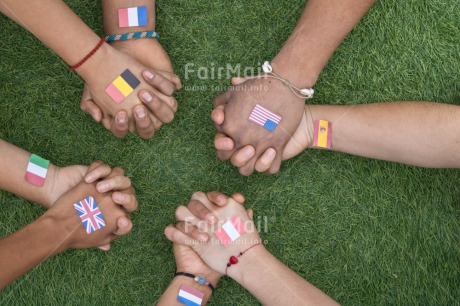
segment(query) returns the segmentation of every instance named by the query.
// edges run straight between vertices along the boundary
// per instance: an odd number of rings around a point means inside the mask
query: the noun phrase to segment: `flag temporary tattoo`
[[[224,223],[222,227],[218,228],[214,233],[225,247],[228,247],[234,241],[239,238],[239,237],[245,233],[244,226],[243,222],[241,220],[238,216],[234,216],[228,221]]]
[[[41,186],[44,184],[49,165],[50,162],[34,154],[32,154],[29,161],[26,172],[26,177],[25,175],[26,181],[27,181],[32,184],[37,186]]]
[[[202,301],[204,297],[203,293],[195,289],[185,285],[181,285],[177,299],[177,300],[181,303],[188,306],[201,306]]]
[[[118,104],[122,102],[127,96],[129,96],[140,83],[140,82],[134,75],[131,71],[127,69],[110,84],[105,90],[108,95]]]
[[[325,120],[315,120],[314,123],[314,134],[313,147],[320,148],[331,149],[332,141],[332,123]]]
[[[105,221],[104,217],[97,204],[95,200],[92,196],[89,196],[84,199],[74,204],[73,204],[76,211],[80,218],[84,228],[88,235],[96,231],[105,227]]]
[[[249,120],[263,127],[267,130],[271,132],[273,132],[276,128],[282,118],[281,116],[272,112],[258,104],[257,104],[253,110],[249,118]]]
[[[137,7],[124,8],[118,9],[119,25],[120,28],[132,27],[143,26],[147,26],[148,23],[147,10],[146,6],[141,6]]]

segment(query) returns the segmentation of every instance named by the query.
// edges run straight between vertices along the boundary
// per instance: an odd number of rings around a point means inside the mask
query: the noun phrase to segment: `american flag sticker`
[[[227,247],[231,244],[242,235],[245,233],[243,221],[242,223],[241,219],[237,216],[235,216],[223,224],[223,226],[217,229],[214,233],[225,247]]]
[[[148,23],[147,10],[146,6],[141,6],[137,7],[124,8],[118,9],[119,25],[120,28],[132,27],[143,26],[147,26]]]
[[[110,84],[105,90],[106,93],[118,104],[122,102],[125,98],[131,94],[140,83],[140,82],[128,68]]]
[[[277,114],[272,112],[258,104],[257,104],[251,114],[249,118],[249,120],[263,127],[267,130],[271,132],[275,132],[274,131],[278,125],[282,118],[281,116]]]
[[[330,149],[331,149],[332,141],[332,123],[328,121],[324,120],[315,120],[314,123],[314,134],[313,147],[319,148]]]
[[[29,161],[27,168],[25,177],[27,182],[37,186],[42,186],[45,182],[46,177],[48,169],[50,162],[34,154],[32,154]]]
[[[181,303],[188,306],[201,306],[204,295],[203,293],[195,289],[185,285],[181,285],[177,299],[180,303]]]
[[[105,220],[102,213],[99,208],[96,201],[92,196],[89,196],[84,199],[74,204],[73,205],[87,233],[90,234],[96,231],[105,227]]]

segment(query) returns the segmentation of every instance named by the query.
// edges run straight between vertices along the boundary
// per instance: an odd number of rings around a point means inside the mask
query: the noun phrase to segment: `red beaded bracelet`
[[[238,262],[238,258],[242,256],[243,254],[247,252],[251,249],[261,244],[262,243],[258,243],[254,245],[245,250],[246,251],[241,252],[236,256],[231,256],[228,263],[226,268],[225,273],[227,275],[228,268],[232,265],[237,264]]]
[[[105,41],[105,39],[103,36],[95,48],[86,55],[81,61],[74,65],[69,67],[72,71],[77,69],[82,65],[92,56],[93,56],[102,45]]]

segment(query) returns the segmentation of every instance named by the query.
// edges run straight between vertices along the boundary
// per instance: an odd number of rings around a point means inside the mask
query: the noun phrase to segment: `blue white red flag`
[[[73,205],[76,211],[79,216],[84,227],[87,233],[90,234],[104,227],[105,227],[105,220],[103,215],[98,206],[96,200],[91,196],[89,196],[84,199],[74,204]]]

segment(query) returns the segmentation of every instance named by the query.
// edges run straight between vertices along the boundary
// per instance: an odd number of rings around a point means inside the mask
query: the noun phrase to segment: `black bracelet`
[[[174,277],[179,276],[183,276],[192,278],[197,282],[202,285],[206,285],[207,286],[212,290],[212,294],[214,294],[215,288],[212,284],[207,281],[204,277],[197,276],[189,273],[183,272],[176,272],[174,276]]]

